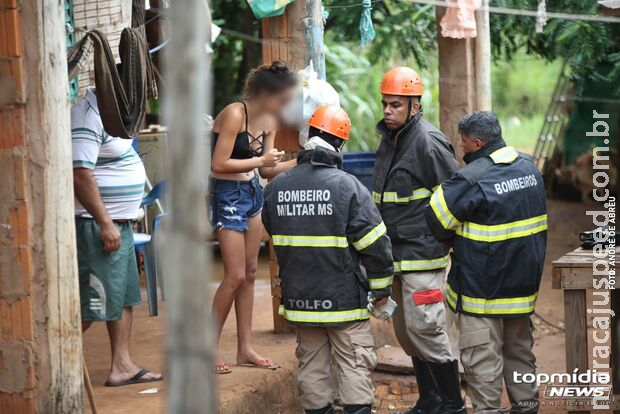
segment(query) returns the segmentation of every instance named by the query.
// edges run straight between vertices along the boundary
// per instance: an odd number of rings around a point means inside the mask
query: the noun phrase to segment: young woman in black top
[[[215,294],[213,306],[218,338],[234,301],[237,323],[238,342],[236,360],[237,364],[272,369],[278,368],[271,359],[259,355],[251,346],[252,313],[254,294],[254,283],[262,232],[261,212],[263,201],[262,188],[256,175],[257,169],[263,178],[270,178],[295,165],[296,160],[282,162],[283,153],[274,148],[277,119],[282,109],[292,97],[297,80],[295,74],[289,70],[285,62],[277,60],[270,65],[264,65],[252,70],[246,81],[247,98],[243,101],[230,104],[219,113],[214,122],[212,136],[212,165],[210,185],[210,218],[219,243],[224,263],[225,275]],[[213,371],[218,374],[230,372],[230,367],[222,360],[218,360]]]

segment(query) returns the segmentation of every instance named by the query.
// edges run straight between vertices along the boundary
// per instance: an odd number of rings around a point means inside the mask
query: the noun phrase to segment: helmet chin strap
[[[412,97],[410,96],[408,100],[408,109],[407,118],[405,124],[406,124],[410,121],[411,117],[412,105]]]

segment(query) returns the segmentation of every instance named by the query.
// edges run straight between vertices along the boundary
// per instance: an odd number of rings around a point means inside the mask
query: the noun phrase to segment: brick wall
[[[131,0],[74,0],[74,16],[75,28],[78,41],[82,37],[84,32],[95,29],[101,30],[106,36],[109,42],[115,57],[118,62],[118,46],[122,29],[131,25]],[[88,86],[94,85],[94,70],[91,56],[83,63],[83,67],[78,74],[80,95],[84,94],[84,89]]]
[[[32,247],[29,221],[27,159],[27,152],[25,136],[25,104],[22,29],[22,13],[17,0],[0,0],[0,201],[0,413],[22,413],[34,411],[34,397],[35,379],[32,368],[33,342],[31,299]]]

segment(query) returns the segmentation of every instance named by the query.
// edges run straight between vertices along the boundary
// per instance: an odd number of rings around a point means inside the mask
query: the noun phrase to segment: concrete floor
[[[268,272],[268,264],[263,253],[259,271],[254,309],[255,346],[260,353],[274,359],[282,368],[275,372],[256,369],[233,367],[233,374],[217,376],[218,392],[222,413],[250,414],[274,413],[263,407],[276,407],[276,412],[286,414],[299,412],[299,408],[295,406],[293,373],[296,364],[294,354],[295,340],[293,335],[276,335],[272,333],[272,309]],[[109,367],[110,353],[106,330],[104,324],[95,324],[84,336],[84,352],[95,391],[99,412],[105,414],[165,413],[166,382],[109,388],[103,386]],[[585,213],[587,207],[580,204],[552,201],[549,205],[549,220],[550,224],[547,260],[537,311],[546,318],[556,323],[563,324],[564,316],[562,292],[551,288],[551,261],[576,247],[578,243],[578,231],[592,227]],[[160,306],[161,316],[150,318],[145,304],[136,307],[132,340],[132,354],[136,363],[149,369],[164,370],[164,333],[165,301]],[[565,368],[563,333],[537,321],[535,352],[540,372],[563,372]],[[236,346],[234,311],[225,325],[220,349],[225,360],[232,364],[235,360]],[[216,263],[214,269],[215,279],[220,279],[223,271],[220,263]],[[158,389],[156,394],[143,394],[139,392],[153,388]],[[540,411],[546,413],[558,412],[557,409],[546,408]],[[90,413],[85,393],[86,411]]]

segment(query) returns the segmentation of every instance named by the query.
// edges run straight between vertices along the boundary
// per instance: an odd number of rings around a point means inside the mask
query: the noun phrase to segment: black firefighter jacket
[[[314,150],[300,152],[298,159],[298,166],[277,176],[265,189],[265,198],[262,216],[265,228],[272,238],[279,264],[282,293],[280,312],[290,323],[309,326],[336,326],[368,319],[367,294],[370,289],[378,299],[390,295],[393,276],[393,271],[390,241],[384,225],[367,189],[353,176],[339,169],[342,164],[341,155],[334,151],[318,148]],[[365,269],[360,268],[360,259]]]
[[[382,136],[377,155],[373,178],[373,196],[388,230],[388,234],[392,242],[395,272],[406,273],[446,268],[449,259],[448,250],[433,237],[424,219],[424,208],[435,188],[459,169],[459,165],[455,158],[454,150],[448,139],[436,128],[424,118],[421,110],[394,136],[382,120],[377,126],[377,130]]]
[[[452,310],[479,317],[517,317],[531,314],[534,310],[542,274],[545,255],[547,222],[546,199],[543,179],[530,157],[519,153],[501,141],[485,145],[481,150],[464,156],[467,165],[435,191],[426,210],[426,218],[437,239],[453,243],[453,260],[448,278],[447,301]]]

